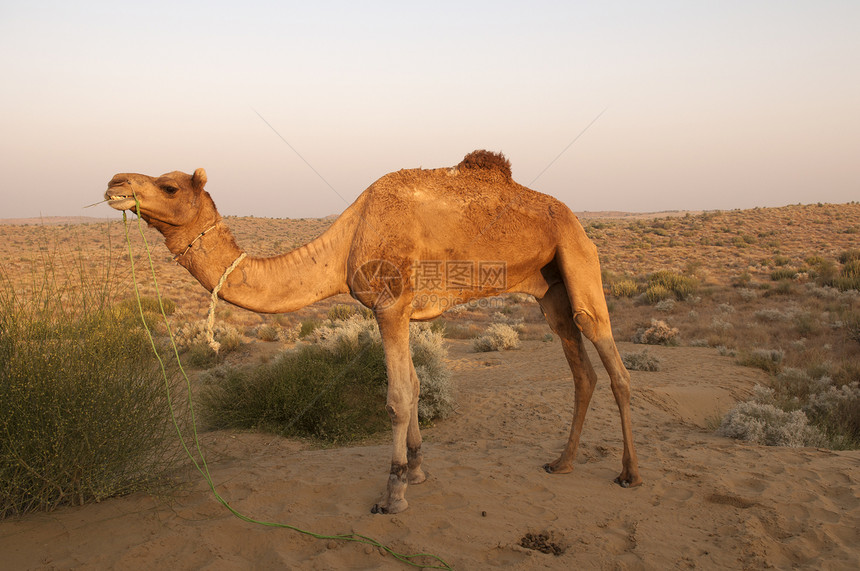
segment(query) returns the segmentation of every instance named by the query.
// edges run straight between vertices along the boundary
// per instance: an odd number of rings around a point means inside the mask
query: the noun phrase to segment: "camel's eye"
[[[161,188],[165,193],[169,195],[173,195],[177,193],[179,188],[171,185],[165,185]]]

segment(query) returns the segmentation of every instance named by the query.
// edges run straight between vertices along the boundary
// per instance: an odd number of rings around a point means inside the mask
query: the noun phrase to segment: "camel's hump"
[[[508,180],[512,179],[510,161],[502,154],[484,150],[475,150],[465,156],[463,160],[458,164],[456,168],[461,171],[468,169],[478,169],[495,170],[501,172]]]

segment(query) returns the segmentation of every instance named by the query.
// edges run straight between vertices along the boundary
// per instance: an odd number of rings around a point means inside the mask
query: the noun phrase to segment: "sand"
[[[626,490],[611,483],[620,469],[620,424],[605,372],[598,367],[600,381],[588,416],[575,472],[565,475],[547,475],[540,466],[556,457],[567,435],[574,391],[558,342],[526,341],[518,351],[472,354],[467,341],[451,341],[450,358],[458,385],[457,414],[424,431],[427,481],[408,490],[409,510],[393,516],[368,513],[385,484],[390,452],[386,438],[376,444],[339,449],[315,450],[302,443],[258,433],[208,432],[203,437],[217,489],[235,508],[256,518],[287,523],[325,534],[358,533],[369,535],[403,553],[432,552],[457,569],[665,569],[860,568],[860,453],[763,447],[718,437],[707,429],[708,421],[748,395],[753,385],[766,379],[763,372],[745,368],[707,348],[648,348],[663,361],[661,372],[632,372],[634,429],[644,485]],[[291,531],[243,523],[218,504],[198,477],[173,499],[155,498],[142,494],[0,522],[0,569],[406,569],[410,568],[370,546],[309,538]],[[546,537],[562,554],[544,553],[519,545],[525,535]],[[622,342],[621,351],[635,349]]]

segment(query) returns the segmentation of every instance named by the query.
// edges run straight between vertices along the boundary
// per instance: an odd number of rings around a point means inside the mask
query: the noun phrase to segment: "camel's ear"
[[[207,177],[206,172],[203,168],[197,168],[192,177],[192,184],[195,189],[199,190],[203,189],[207,181]]]

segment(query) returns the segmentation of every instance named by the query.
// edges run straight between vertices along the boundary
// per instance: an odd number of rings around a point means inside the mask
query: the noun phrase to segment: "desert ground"
[[[217,490],[235,509],[258,520],[279,522],[327,535],[355,533],[371,537],[401,554],[432,553],[455,569],[592,569],[860,569],[860,450],[770,447],[718,436],[714,430],[722,414],[774,377],[759,368],[740,366],[734,352],[751,346],[784,350],[787,367],[817,361],[846,376],[860,368],[860,344],[842,335],[835,316],[860,310],[856,294],[818,293],[809,266],[811,257],[830,258],[860,245],[860,203],[722,212],[657,214],[651,217],[624,217],[616,213],[580,217],[600,250],[606,281],[667,269],[695,274],[701,283],[697,297],[659,309],[627,298],[610,298],[611,315],[621,353],[642,350],[629,341],[638,324],[660,317],[681,330],[680,345],[647,347],[662,363],[659,372],[631,371],[634,433],[644,484],[627,490],[612,483],[620,468],[621,430],[607,375],[591,351],[599,378],[573,474],[548,475],[541,466],[556,457],[567,437],[573,405],[573,383],[558,340],[551,337],[533,300],[515,300],[504,310],[528,325],[519,350],[476,353],[467,337],[446,340],[456,387],[456,413],[423,430],[427,482],[408,488],[409,510],[395,515],[373,515],[368,511],[382,490],[389,467],[389,435],[385,433],[350,447],[332,448],[258,432],[202,430],[201,440]],[[0,567],[11,569],[378,569],[403,569],[409,566],[371,545],[308,537],[297,532],[240,521],[218,503],[200,475],[189,469],[179,475],[176,492],[158,496],[139,494],[0,520]],[[80,253],[100,269],[110,260],[121,268],[117,296],[128,296],[129,270],[121,262],[126,239],[116,219],[109,223],[53,223],[0,225],[0,252],[4,271],[25,291],[32,279],[32,263],[55,248]],[[287,250],[319,234],[331,220],[227,218],[240,244],[258,256]],[[254,339],[250,332],[261,323],[288,324],[325,316],[332,304],[349,298],[326,301],[289,316],[268,317],[220,304],[217,319],[248,332],[243,347],[224,358],[237,363],[266,359],[289,346]],[[153,248],[161,294],[177,302],[176,320],[202,319],[208,306],[208,293],[174,263],[155,232],[144,230]],[[493,318],[471,310],[446,319],[461,330],[479,329]],[[776,267],[794,267],[797,273],[779,288],[771,277]],[[139,267],[143,262],[141,240],[131,235]],[[417,558],[417,565],[439,565],[433,559]],[[775,324],[763,316],[788,316]]]

